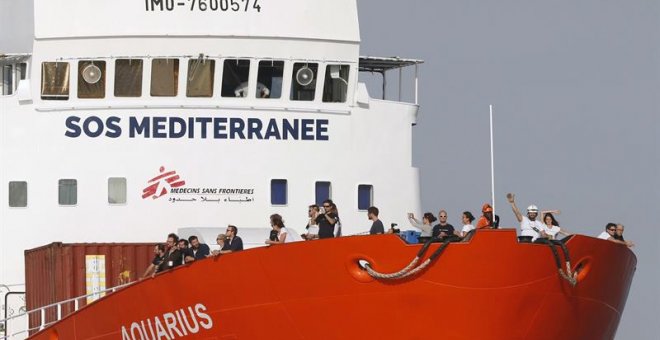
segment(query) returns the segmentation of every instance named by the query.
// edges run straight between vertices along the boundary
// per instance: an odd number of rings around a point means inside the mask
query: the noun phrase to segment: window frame
[[[116,98],[141,98],[144,92],[145,65],[147,64],[144,59],[138,58],[119,58],[115,60],[114,66],[113,89],[113,96]],[[131,64],[132,62],[136,62],[140,64],[140,76],[135,78],[138,79],[139,77],[139,84],[135,84],[138,95],[118,95],[117,91],[118,87],[117,86],[119,82],[117,78],[118,74],[117,70],[119,69],[117,66],[120,61],[123,62],[128,61],[128,64]]]
[[[71,94],[71,66],[69,62],[57,61],[44,61],[41,63],[40,86],[40,96],[41,100],[68,100]],[[56,71],[60,64],[65,68],[65,78],[63,83],[59,86],[55,85],[49,87],[51,90],[61,88],[61,92],[52,91],[45,94],[46,85],[45,84],[45,78],[48,72],[47,65],[49,64],[55,64],[55,69]],[[56,72],[53,79],[55,82],[58,80]]]
[[[28,182],[26,181],[9,181],[8,184],[8,207],[11,208],[27,208],[28,206],[29,193],[28,190]],[[15,192],[16,188],[12,190],[12,184],[24,184],[25,200],[25,201],[24,205],[12,205],[12,192]]]
[[[128,203],[128,187],[127,178],[125,177],[108,177],[107,184],[108,185],[107,190],[107,198],[108,204],[112,206],[125,205]],[[123,180],[123,191],[124,201],[122,202],[111,202],[111,180]]]
[[[288,204],[289,197],[288,188],[288,179],[280,178],[272,178],[270,181],[270,200],[271,206],[287,206]],[[284,203],[276,203],[275,200],[277,198],[273,195],[275,194],[274,185],[277,181],[283,181],[284,185]]]
[[[107,64],[105,60],[97,60],[87,59],[85,60],[79,60],[77,64],[77,73],[76,94],[78,99],[102,99],[106,98]],[[83,70],[91,65],[97,66],[100,69],[101,75],[100,79],[94,84],[90,84],[85,81],[83,77]],[[84,93],[80,91],[86,89]],[[95,87],[97,91],[93,91]]]
[[[181,75],[181,64],[179,58],[151,58],[150,72],[149,93],[150,97],[160,97],[171,98],[178,97],[180,92],[179,89],[180,83],[179,79]],[[154,86],[155,80],[160,80],[154,78],[158,72],[154,72],[154,67],[161,67],[161,61],[165,61],[165,65],[169,63],[168,61],[172,61],[176,65],[173,71],[173,75],[174,85],[173,83],[174,94],[159,94],[165,92],[155,92]]]
[[[369,207],[374,205],[374,188],[373,184],[358,184],[357,191],[357,207],[358,211],[367,211]],[[369,200],[367,206],[363,208],[360,207],[361,199],[360,192],[361,194],[360,187],[369,187]]]
[[[332,199],[332,182],[330,181],[315,181],[315,204],[316,204],[320,206],[324,200],[328,199]],[[327,190],[328,194],[327,197],[319,199],[319,184],[326,184],[327,182]]]
[[[61,207],[74,207],[78,205],[78,181],[77,179],[69,178],[61,178],[59,179],[58,180],[58,205]],[[69,204],[65,203],[62,203],[62,193],[61,188],[62,190],[63,181],[72,181],[75,185],[75,200],[74,202]]]

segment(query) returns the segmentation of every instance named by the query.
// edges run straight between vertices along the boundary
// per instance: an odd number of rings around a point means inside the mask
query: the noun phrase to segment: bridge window
[[[258,81],[256,91],[256,98],[281,98],[284,67],[284,62],[271,60],[269,61],[265,60],[259,62]]]
[[[287,205],[287,179],[272,179],[271,182],[271,205]]]
[[[58,183],[58,199],[59,205],[77,205],[77,179],[60,179]]]
[[[331,182],[324,181],[320,181],[315,183],[315,203],[320,206],[325,199],[331,199]]]
[[[291,92],[290,99],[296,101],[313,101],[315,96],[316,83],[316,79],[318,68],[318,63],[295,63],[293,68]]]
[[[126,178],[108,178],[108,204],[125,204],[127,201],[127,191]]]
[[[221,93],[222,97],[246,97],[248,90],[248,84],[250,65],[250,60],[244,59],[228,59],[224,61],[222,86]]]
[[[346,102],[346,97],[348,84],[350,65],[327,65],[326,70],[324,83],[323,102],[337,102],[341,103]]]
[[[14,87],[13,70],[13,65],[0,65],[0,95],[12,95]]]
[[[10,181],[8,187],[9,198],[8,196],[9,207],[27,207],[27,182],[23,181]]]
[[[150,95],[156,97],[172,97],[177,95],[178,91],[179,59],[152,59],[151,78],[151,88]]]
[[[142,94],[143,68],[143,60],[139,59],[117,59],[115,63],[115,70],[114,93],[114,97],[140,97]]]
[[[86,99],[91,98],[105,98],[105,69],[106,61],[99,61],[83,60],[78,62],[78,98],[82,98]]]
[[[199,59],[189,60],[188,68],[187,89],[187,97],[213,97],[215,62],[214,60],[203,59]]]
[[[67,100],[69,96],[69,63],[65,62],[42,62],[41,83],[41,98],[45,100]]]
[[[361,210],[366,210],[371,206],[373,205],[373,186],[371,185],[359,185],[358,188],[358,209]]]
[[[20,80],[24,80],[26,79],[27,71],[27,64],[25,63],[20,63],[19,65],[18,63],[17,70],[18,77]]]

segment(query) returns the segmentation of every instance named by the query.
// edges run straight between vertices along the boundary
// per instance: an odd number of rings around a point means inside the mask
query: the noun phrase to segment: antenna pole
[[[495,217],[495,194],[494,171],[494,158],[493,135],[493,104],[489,105],[490,111],[490,145],[491,167],[491,200],[493,211],[493,220]]]

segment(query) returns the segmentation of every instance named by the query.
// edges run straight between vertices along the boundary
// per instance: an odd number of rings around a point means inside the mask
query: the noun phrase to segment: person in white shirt
[[[421,230],[421,237],[430,237],[432,234],[432,230],[433,228],[432,223],[436,221],[435,216],[429,212],[424,213],[422,223],[419,222],[415,217],[413,213],[408,213],[408,218],[411,225],[416,228]]]
[[[515,196],[511,193],[507,193],[507,199],[511,206],[516,218],[520,222],[521,234],[523,236],[532,236],[532,242],[534,242],[537,238],[542,237],[542,233],[544,229],[544,224],[536,219],[538,215],[538,206],[531,204],[527,209],[527,216],[523,216],[518,208],[515,203]]]
[[[598,237],[599,239],[608,240],[612,242],[623,244],[629,247],[633,247],[634,245],[632,242],[628,241],[624,241],[618,240],[615,238],[617,225],[614,223],[608,223],[605,228],[605,231],[601,233]]]
[[[473,215],[468,211],[464,211],[462,215],[462,221],[463,227],[460,233],[460,235],[457,231],[457,235],[464,238],[470,231],[475,230],[475,228],[472,224],[472,223],[475,219]]]
[[[320,210],[318,205],[314,204],[313,205],[309,205],[308,210],[308,219],[309,217],[308,223],[306,227],[306,234],[301,235],[303,239],[308,240],[318,239],[319,226],[316,221],[319,215]]]
[[[544,227],[542,231],[542,236],[551,239],[556,239],[557,235],[560,234],[567,236],[570,234],[560,227],[558,222],[555,218],[553,214],[558,214],[561,212],[558,210],[552,210],[548,211],[542,211],[541,215],[544,223]]]
[[[268,239],[264,242],[269,245],[278,244],[282,244],[290,242],[287,238],[287,230],[283,222],[282,216],[278,214],[274,214],[270,216],[270,220],[271,226],[274,230],[278,232],[277,240],[272,240]]]

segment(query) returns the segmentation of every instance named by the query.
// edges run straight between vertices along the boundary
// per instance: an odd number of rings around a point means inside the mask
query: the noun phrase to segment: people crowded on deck
[[[408,213],[408,218],[411,225],[416,228],[421,230],[421,237],[428,237],[432,236],[432,232],[433,228],[432,224],[437,220],[434,215],[430,211],[423,214],[422,223],[416,219],[413,213]]]
[[[617,243],[623,244],[629,247],[633,247],[634,245],[633,243],[629,241],[625,241],[617,239],[615,236],[617,236],[617,224],[613,223],[609,222],[611,223],[607,223],[605,227],[605,231],[601,233],[598,237],[598,238],[611,241]]]
[[[190,247],[190,251],[192,254],[192,260],[199,260],[204,258],[210,255],[210,249],[208,245],[203,243],[200,243],[198,237],[193,235],[188,238]]]
[[[270,223],[273,230],[277,232],[276,238],[273,240],[271,237],[264,242],[269,245],[280,244],[291,242],[291,237],[287,238],[288,231],[285,226],[282,216],[278,214],[272,214],[270,217]]]
[[[236,226],[232,225],[228,225],[227,229],[225,234],[227,239],[226,240],[223,247],[220,252],[222,254],[232,253],[233,252],[243,250],[243,243],[241,238],[237,236],[238,230]]]
[[[372,225],[369,232],[370,235],[380,234],[384,234],[385,232],[383,223],[380,220],[378,216],[379,214],[379,209],[376,207],[372,206],[368,208],[368,210],[367,215],[369,220],[372,221]]]
[[[447,223],[448,215],[444,209],[439,211],[438,219],[439,223],[433,227],[432,232],[432,238],[438,238],[443,239],[455,235],[455,229],[452,224]]]
[[[338,217],[336,211],[335,206],[332,200],[326,199],[320,209],[319,214],[316,219],[316,223],[318,224],[319,228],[319,238],[330,238],[334,237],[335,227],[337,223]]]
[[[536,219],[538,215],[538,206],[531,204],[527,209],[527,216],[523,216],[517,206],[515,202],[515,195],[511,193],[507,193],[507,199],[510,204],[518,222],[520,222],[521,236],[531,237],[532,242],[538,238],[542,236],[541,234],[544,229],[544,225],[541,221],[537,221]]]
[[[309,240],[318,239],[319,229],[318,222],[317,224],[316,220],[319,214],[319,205],[313,204],[308,206],[308,222],[305,228],[307,233],[301,235],[302,239]]]
[[[471,212],[465,210],[462,214],[462,222],[463,226],[459,236],[462,237],[466,237],[469,232],[473,230],[475,230],[475,228],[472,224],[472,223],[475,219]]]

